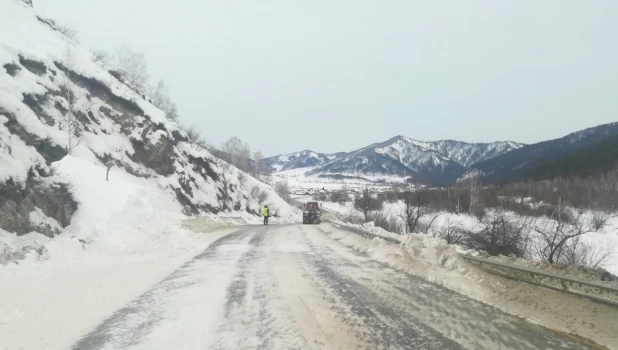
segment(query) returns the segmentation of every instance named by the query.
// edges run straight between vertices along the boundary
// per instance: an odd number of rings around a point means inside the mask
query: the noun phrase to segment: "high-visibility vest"
[[[269,216],[269,209],[265,207],[264,209],[263,207],[263,216],[265,217]]]

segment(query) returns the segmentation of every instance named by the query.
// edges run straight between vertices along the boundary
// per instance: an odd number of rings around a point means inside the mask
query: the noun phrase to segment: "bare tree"
[[[480,191],[480,185],[476,176],[471,176],[466,179],[464,183],[466,187],[469,197],[469,212],[471,215],[474,214],[478,200]]]
[[[405,205],[402,211],[399,215],[405,223],[407,233],[415,232],[421,217],[427,213],[427,209],[424,190],[420,187],[416,187],[413,192],[408,190],[403,192],[401,201]]]
[[[604,225],[597,225],[592,218],[587,218],[584,212],[579,212],[575,218],[565,217],[560,203],[550,218],[543,227],[537,227],[536,230],[540,235],[542,244],[538,249],[538,253],[541,258],[551,264],[559,263],[564,260],[570,241],[588,233],[601,229]]]
[[[254,170],[254,174],[256,177],[259,176],[260,172],[260,164],[263,158],[263,154],[259,151],[257,151],[253,154]]]
[[[290,190],[287,181],[281,181],[276,184],[275,189],[276,193],[283,199],[287,202],[289,202],[290,198],[289,193]]]
[[[132,49],[131,47],[125,45],[115,49],[114,65],[121,73],[127,84],[133,89],[139,92],[145,92],[148,85],[149,77],[147,69],[147,65],[145,55]]]
[[[227,141],[223,144],[222,149],[226,161],[227,161],[235,166],[239,169],[245,172],[251,172],[251,161],[250,154],[251,156],[250,148],[248,144],[244,143],[237,137],[232,137]]]
[[[360,195],[356,197],[354,203],[354,208],[363,214],[365,222],[368,222],[369,218],[369,211],[382,210],[382,202],[372,196],[367,187]]]
[[[76,65],[76,61],[74,53],[70,45],[66,46],[64,61],[65,69],[64,74],[59,84],[60,89],[59,94],[66,102],[66,109],[62,124],[67,134],[67,153],[71,153],[81,142],[80,135],[80,126],[76,118],[76,114],[83,105],[80,92],[75,88],[72,75]]]

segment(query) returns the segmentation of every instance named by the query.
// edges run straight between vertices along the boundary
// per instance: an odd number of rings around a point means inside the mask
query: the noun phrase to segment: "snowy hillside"
[[[502,141],[490,143],[469,143],[451,140],[443,140],[441,141],[429,142],[429,148],[437,151],[463,166],[467,168],[476,163],[481,162],[520,148],[524,146],[524,144],[508,141]]]
[[[484,182],[502,183],[519,180],[535,176],[537,169],[542,168],[545,164],[568,157],[577,152],[593,146],[598,145],[612,137],[618,136],[618,123],[610,123],[575,132],[558,139],[546,141],[524,146],[515,150],[475,164],[469,171],[481,175]],[[594,164],[588,164],[585,168],[593,168]],[[611,163],[608,168],[613,168]],[[590,153],[594,155],[594,151]]]
[[[457,141],[448,140],[431,142],[420,141],[402,136],[398,136],[384,142],[371,145],[353,152],[330,155],[324,155],[309,151],[305,151],[290,155],[271,157],[262,169],[265,172],[278,172],[293,169],[312,168],[307,170],[307,175],[311,177],[334,178],[360,178],[364,179],[375,178],[379,179],[396,178],[398,183],[410,178],[416,181],[438,185],[450,184],[463,174],[472,164],[483,161],[518,148],[524,145],[512,142],[499,142],[484,144],[473,144]]]
[[[319,153],[307,150],[299,152],[266,158],[260,161],[260,173],[270,173],[303,168],[313,167],[325,164],[335,159],[344,154],[345,153],[327,154]]]
[[[0,230],[0,241],[9,232],[22,235],[37,231],[51,237],[68,230],[85,242],[91,239],[107,239],[109,235],[118,234],[126,241],[128,233],[136,230],[151,233],[163,231],[183,217],[180,212],[242,218],[246,221],[257,220],[261,205],[270,204],[274,215],[280,219],[295,217],[295,212],[271,188],[214,157],[207,151],[190,143],[186,134],[140,94],[121,82],[93,60],[93,55],[59,32],[53,22],[39,17],[30,5],[20,0],[0,0]]]

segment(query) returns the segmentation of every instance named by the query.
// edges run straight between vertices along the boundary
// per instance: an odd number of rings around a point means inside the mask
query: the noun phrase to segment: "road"
[[[317,226],[287,225],[245,227],[216,241],[200,254],[104,321],[74,344],[73,349],[357,349],[589,349],[561,335],[533,325],[496,309],[388,267],[353,251],[332,240]]]

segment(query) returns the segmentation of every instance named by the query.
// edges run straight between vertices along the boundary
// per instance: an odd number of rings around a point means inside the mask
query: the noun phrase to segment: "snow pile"
[[[374,236],[392,241],[398,242],[402,242],[405,237],[385,230],[379,227],[375,226],[374,222],[370,222],[360,225],[354,224],[350,224],[339,220],[335,220],[331,223],[336,227],[344,229],[352,229],[358,232],[367,232]]]
[[[425,235],[411,234],[406,237],[403,244],[410,257],[414,260],[421,261],[432,266],[443,267],[449,270],[456,270],[461,268],[463,260],[460,255],[461,249],[457,246],[448,244],[444,241],[440,239],[436,239]]]

